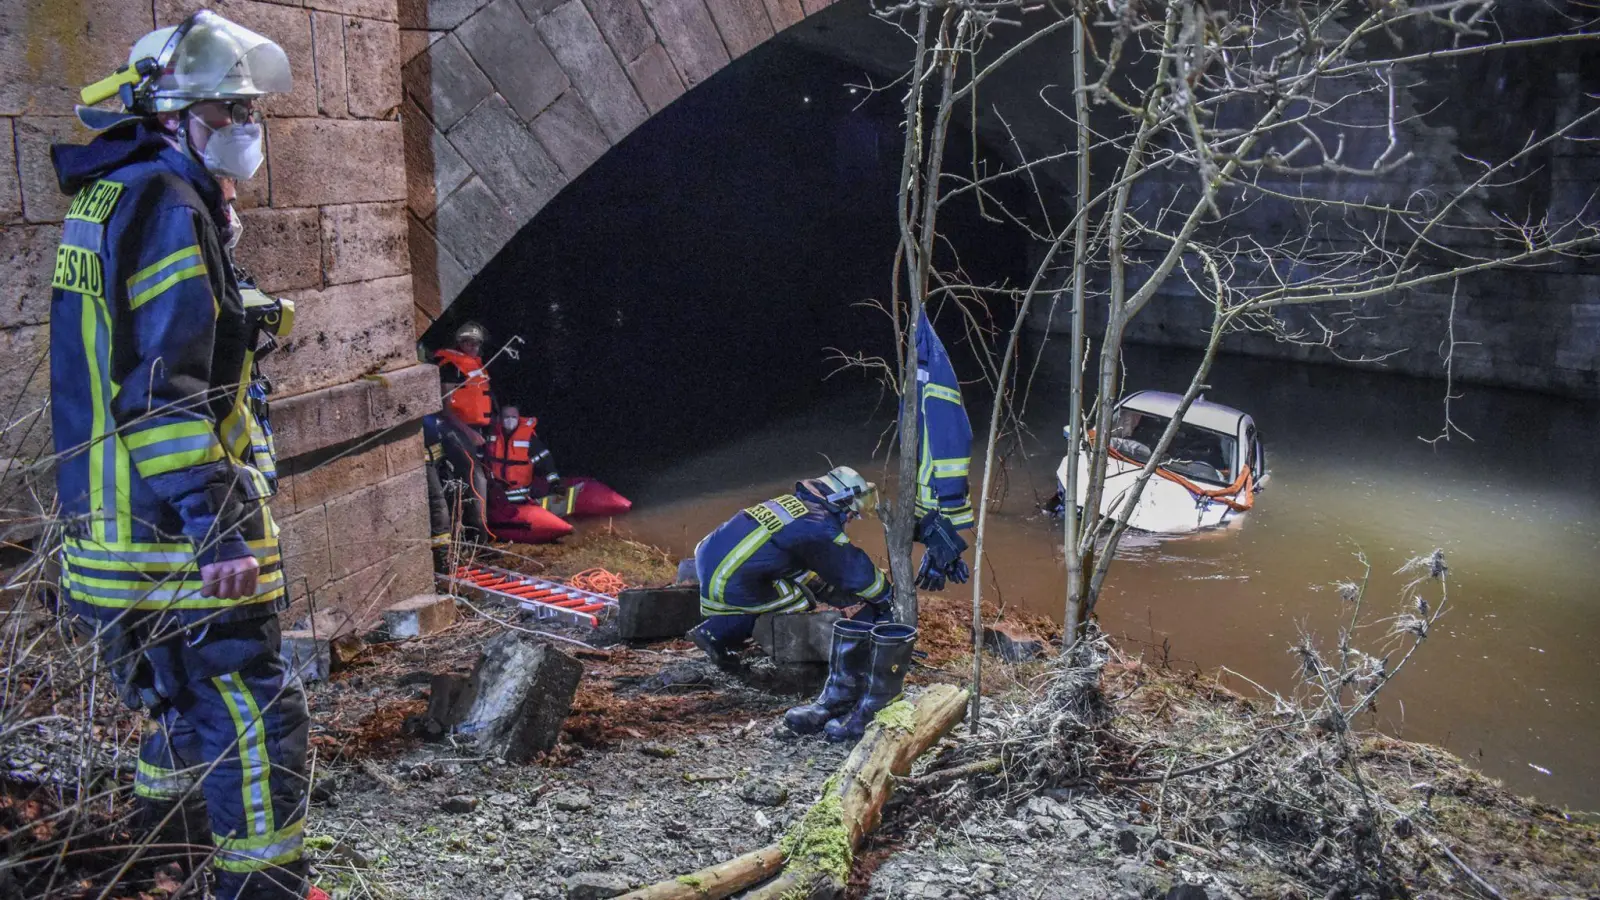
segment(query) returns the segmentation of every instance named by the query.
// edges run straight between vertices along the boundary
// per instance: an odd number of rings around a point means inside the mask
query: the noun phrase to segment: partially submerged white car
[[[1237,522],[1252,506],[1255,492],[1261,490],[1268,476],[1265,456],[1254,421],[1240,410],[1205,401],[1202,394],[1185,413],[1164,459],[1150,478],[1128,520],[1129,528],[1152,533],[1183,534]],[[1105,516],[1119,516],[1132,495],[1138,472],[1145,466],[1183,398],[1178,394],[1143,390],[1121,399],[1113,412],[1106,483],[1100,506]],[[1087,500],[1089,453],[1080,453],[1076,503],[1081,510]],[[1059,497],[1064,497],[1070,456],[1064,457],[1057,471]],[[1072,441],[1070,425],[1064,433]]]

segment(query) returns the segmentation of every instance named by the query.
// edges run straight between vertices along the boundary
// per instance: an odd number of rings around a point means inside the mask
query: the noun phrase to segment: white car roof
[[[1247,415],[1237,409],[1204,400],[1202,395],[1191,404],[1182,419],[1185,423],[1221,432],[1228,435],[1237,435],[1241,421]],[[1180,394],[1156,391],[1140,391],[1125,398],[1118,406],[1162,416],[1169,419],[1173,417],[1182,399]]]

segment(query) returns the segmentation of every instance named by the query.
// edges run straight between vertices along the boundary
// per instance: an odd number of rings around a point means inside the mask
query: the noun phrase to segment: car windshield
[[[1235,438],[1209,429],[1181,423],[1166,456],[1161,462],[1162,467],[1187,478],[1223,485],[1231,484],[1237,443]],[[1122,407],[1117,413],[1112,429],[1111,446],[1119,454],[1139,464],[1146,463],[1170,421],[1169,417]]]

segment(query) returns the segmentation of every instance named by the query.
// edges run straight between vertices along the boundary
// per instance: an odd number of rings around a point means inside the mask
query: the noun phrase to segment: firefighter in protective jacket
[[[278,612],[285,606],[285,581],[275,525],[266,502],[274,487],[274,461],[252,389],[257,348],[287,330],[290,310],[265,298],[246,304],[226,250],[236,235],[218,179],[248,179],[262,163],[263,126],[254,105],[258,97],[291,89],[288,59],[278,44],[205,10],[176,26],[155,31],[134,44],[128,66],[83,93],[89,104],[118,96],[122,111],[79,107],[80,119],[102,133],[86,146],[56,145],[51,151],[62,191],[73,196],[51,278],[51,389],[59,500],[65,523],[62,587],[72,609],[97,636],[124,701],[147,710],[158,725],[142,739],[134,789],[147,818],[212,832],[172,836],[185,844],[214,843],[215,894],[223,899],[325,897],[307,884],[301,855],[308,720],[302,689],[280,658]]]
[[[817,601],[842,608],[862,604],[854,617],[886,622],[892,615],[893,585],[865,552],[851,543],[844,531],[845,523],[860,516],[873,489],[853,468],[839,467],[819,478],[796,483],[795,491],[741,511],[701,541],[695,552],[695,566],[700,585],[701,613],[709,617],[689,633],[690,638],[721,668],[737,667],[735,652],[750,638],[760,613],[804,611]]]

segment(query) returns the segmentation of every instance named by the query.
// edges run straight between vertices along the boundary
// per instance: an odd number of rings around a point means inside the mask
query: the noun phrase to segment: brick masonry
[[[294,338],[266,363],[276,389],[273,408],[283,481],[274,505],[295,600],[374,616],[392,601],[431,590],[419,418],[439,405],[434,368],[416,364],[407,180],[402,120],[400,3],[395,0],[161,0],[133,3],[122,0],[17,0],[0,5],[0,48],[8,75],[0,81],[0,354],[0,396],[21,401],[0,444],[1,488],[11,504],[22,485],[49,486],[48,471],[30,465],[49,449],[47,329],[50,265],[68,200],[58,192],[47,152],[51,141],[88,139],[71,114],[77,89],[123,64],[133,40],[204,5],[267,35],[284,46],[293,68],[295,90],[268,102],[268,165],[241,191],[246,230],[237,258],[270,292],[295,299],[298,315]]]
[[[399,7],[411,267],[415,281],[415,318],[419,331],[439,315],[533,215],[619,141],[682,94],[779,31],[828,6],[831,0],[532,0],[401,0]]]

